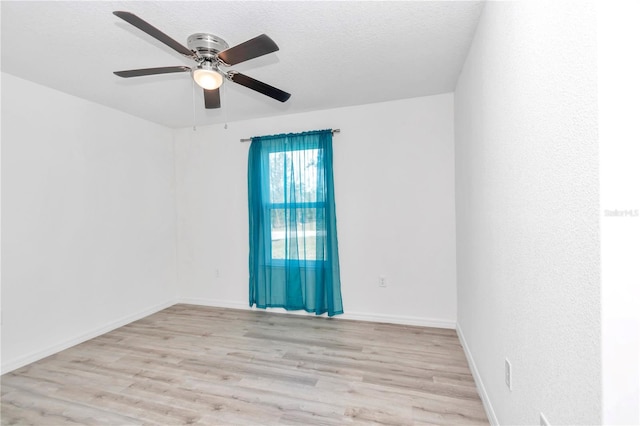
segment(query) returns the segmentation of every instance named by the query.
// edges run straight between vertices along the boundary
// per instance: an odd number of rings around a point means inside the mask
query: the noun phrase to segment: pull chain
[[[196,104],[195,95],[195,84],[193,78],[191,79],[192,83],[192,94],[193,114],[193,131],[196,131],[196,109],[195,102]]]
[[[223,110],[225,125],[224,123],[224,127],[225,131],[228,127],[227,122],[227,108],[224,108]],[[225,105],[227,100],[226,97],[226,86],[227,85],[223,84],[224,100],[225,101],[224,103]]]

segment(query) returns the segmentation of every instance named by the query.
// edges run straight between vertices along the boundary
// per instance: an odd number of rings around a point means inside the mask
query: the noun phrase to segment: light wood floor
[[[119,425],[244,424],[374,424],[397,425],[424,424],[489,424],[455,330],[405,326],[184,305],[177,305],[5,375],[1,379],[1,424],[57,425],[62,424],[115,424]]]

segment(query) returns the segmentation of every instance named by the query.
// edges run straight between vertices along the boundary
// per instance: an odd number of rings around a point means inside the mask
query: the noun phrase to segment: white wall
[[[502,424],[538,424],[541,411],[551,424],[599,424],[601,417],[599,221],[596,81],[595,14],[588,2],[487,2],[455,93],[458,326],[493,421]],[[504,385],[504,357],[512,361],[512,392]]]
[[[2,75],[2,372],[7,371],[123,324],[169,304],[176,296],[175,203],[173,185],[173,147],[171,130],[116,111],[6,74]]]
[[[248,143],[240,143],[238,139],[260,135],[328,128],[341,128],[341,133],[334,136],[336,199],[342,286],[345,317],[454,327],[456,317],[453,113],[453,94],[435,96],[231,123],[227,131],[220,125],[175,131],[177,168],[179,277],[182,301],[234,307],[248,307],[248,256],[247,167]],[[378,288],[378,275],[387,276],[388,288]]]
[[[640,168],[637,163],[640,158],[640,129],[637,124],[637,101],[640,97],[640,63],[637,56],[628,53],[640,51],[640,27],[636,24],[640,12],[640,4],[636,1],[609,1],[598,2],[598,93],[600,152],[600,171],[602,262],[603,423],[609,425],[640,425],[640,267],[637,262],[640,257]],[[611,216],[606,213],[617,210],[632,214],[624,216]]]

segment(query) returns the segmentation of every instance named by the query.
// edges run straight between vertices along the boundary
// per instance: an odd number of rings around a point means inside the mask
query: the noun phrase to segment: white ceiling
[[[191,1],[125,1],[107,2],[85,1],[65,2],[1,1],[2,70],[13,75],[171,127],[186,127],[194,124],[194,94],[195,98],[195,123],[199,125],[430,95],[453,91],[473,36],[483,3],[451,1],[386,2],[270,1],[245,2]],[[194,65],[191,61],[111,13],[116,10],[130,11],[185,45],[188,35],[197,32],[208,32],[220,36],[233,46],[262,33],[269,35],[281,48],[278,52],[230,67],[293,94],[291,99],[283,104],[232,82],[225,82],[222,92],[222,109],[205,111],[201,89],[194,90],[189,73],[122,79],[111,73],[118,70],[178,65]]]

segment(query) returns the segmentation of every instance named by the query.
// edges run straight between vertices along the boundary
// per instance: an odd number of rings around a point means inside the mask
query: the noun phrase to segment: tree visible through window
[[[271,260],[295,259],[308,261],[323,260],[327,257],[324,245],[324,218],[322,212],[325,207],[325,195],[322,184],[318,186],[318,166],[322,161],[323,149],[309,149],[283,152],[269,152],[269,201],[268,205],[271,231]],[[290,228],[295,225],[295,229]]]

